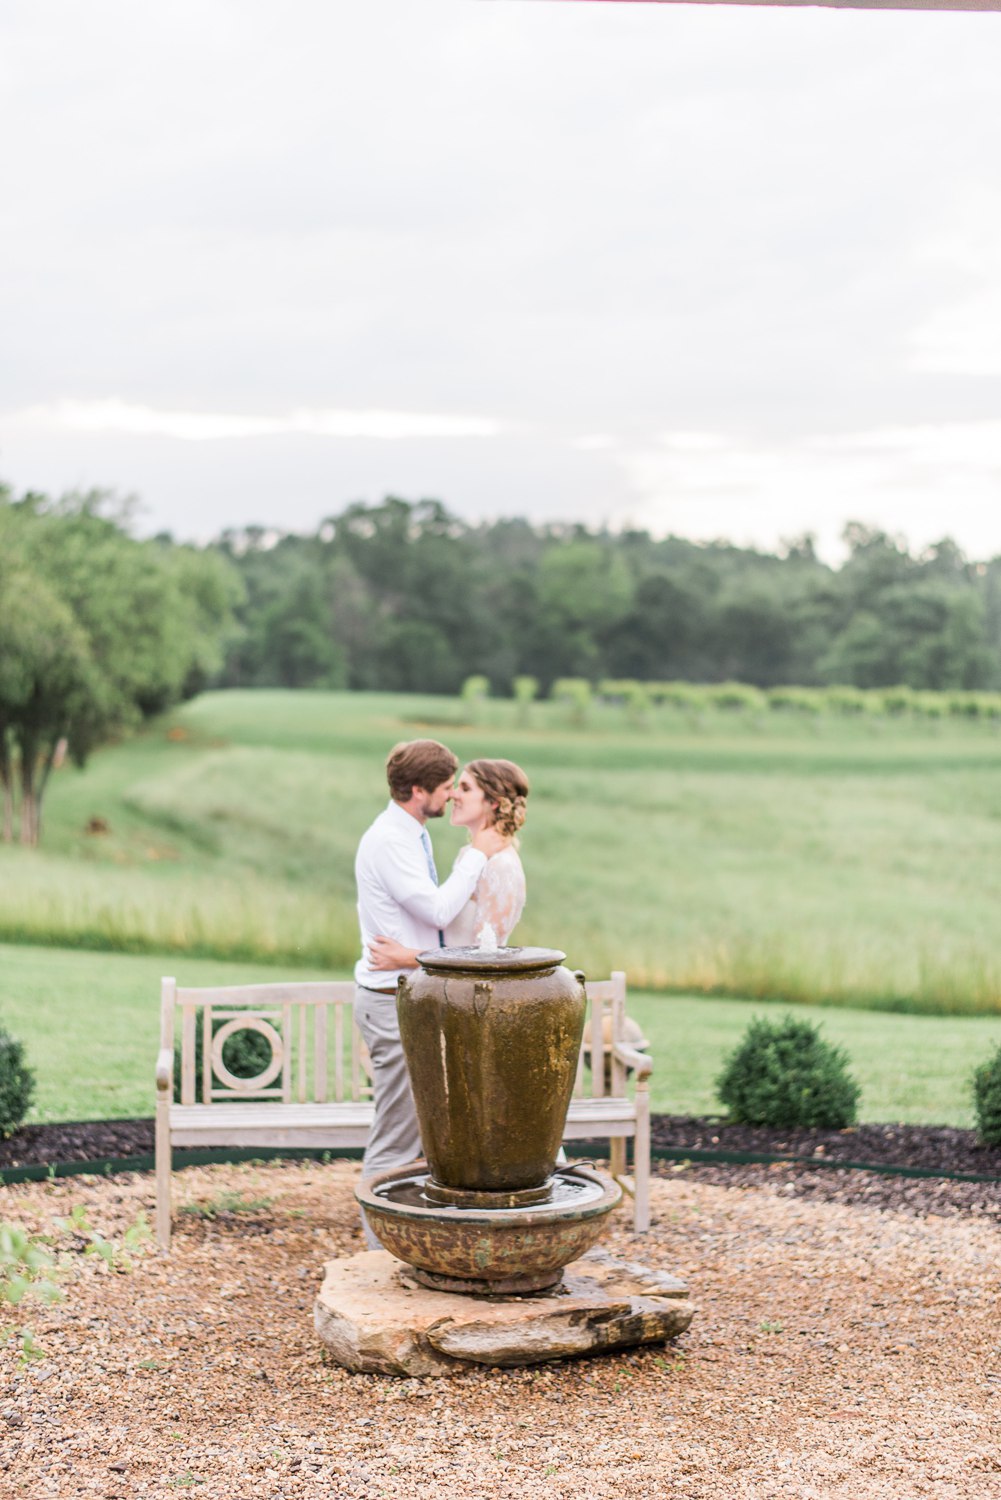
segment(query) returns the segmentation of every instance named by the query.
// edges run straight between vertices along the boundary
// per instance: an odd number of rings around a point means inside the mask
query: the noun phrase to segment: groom
[[[363,1180],[421,1156],[419,1128],[398,1028],[395,996],[398,974],[408,972],[370,969],[367,946],[376,935],[388,936],[420,952],[442,945],[442,931],[470,899],[488,857],[504,843],[493,829],[484,829],[472,840],[472,849],[443,884],[439,885],[426,822],[443,816],[452,793],[458,758],[437,740],[417,740],[396,745],[385,764],[391,800],[360,840],[355,866],[362,954],[355,968],[355,1017],[371,1059],[375,1116],[362,1167]],[[380,1245],[365,1221],[365,1238],[370,1249]]]

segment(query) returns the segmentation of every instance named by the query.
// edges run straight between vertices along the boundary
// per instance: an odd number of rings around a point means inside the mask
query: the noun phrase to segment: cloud
[[[37,431],[44,429],[85,433],[116,433],[137,436],[167,437],[194,442],[265,436],[308,435],[329,437],[398,440],[418,438],[491,437],[503,432],[505,424],[495,419],[476,416],[384,410],[302,409],[274,417],[232,413],[163,410],[113,399],[85,401],[66,400],[32,406],[0,417],[0,429]]]
[[[960,538],[967,551],[980,558],[998,552],[997,497],[1001,484],[1001,420],[876,427],[843,434],[816,434],[773,442],[741,434],[662,434],[654,443],[624,452],[619,457],[637,499],[633,520],[652,529],[702,538],[727,537],[740,543],[771,547],[784,538],[813,531],[823,554],[833,560],[841,555],[840,534],[847,519],[860,519],[906,535],[913,545],[924,546],[949,533]]]
[[[1001,374],[1001,284],[986,287],[953,306],[936,312],[919,325],[914,334],[914,351],[909,367],[915,372],[980,376],[996,376]]]
[[[960,193],[949,214],[949,229],[918,245],[918,258],[945,270],[954,286],[945,302],[919,319],[913,331],[909,368],[917,372],[991,377],[1001,374],[1001,194],[991,185],[967,185]]]

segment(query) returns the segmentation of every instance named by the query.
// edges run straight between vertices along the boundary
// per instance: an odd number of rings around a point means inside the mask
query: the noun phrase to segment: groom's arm
[[[463,859],[459,861],[446,881],[436,886],[430,876],[422,847],[418,844],[398,847],[393,850],[395,857],[382,872],[387,891],[394,901],[411,915],[433,927],[441,929],[448,925],[470,898],[486,863],[486,855],[474,848],[470,848]]]

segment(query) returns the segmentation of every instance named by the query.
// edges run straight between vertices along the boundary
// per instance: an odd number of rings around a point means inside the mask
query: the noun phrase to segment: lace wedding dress
[[[470,899],[444,931],[445,944],[451,947],[478,946],[483,932],[489,925],[496,947],[505,946],[519,919],[525,905],[526,885],[522,864],[513,844],[489,859]],[[468,847],[459,851],[456,864],[468,853]]]

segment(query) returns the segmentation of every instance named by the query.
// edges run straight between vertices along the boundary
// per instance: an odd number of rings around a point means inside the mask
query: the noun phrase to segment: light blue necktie
[[[430,837],[426,827],[421,828],[421,840],[427,863],[429,874],[433,882],[437,886],[439,882],[435,865]],[[444,938],[443,931],[439,929],[438,934],[439,947],[444,947]]]

